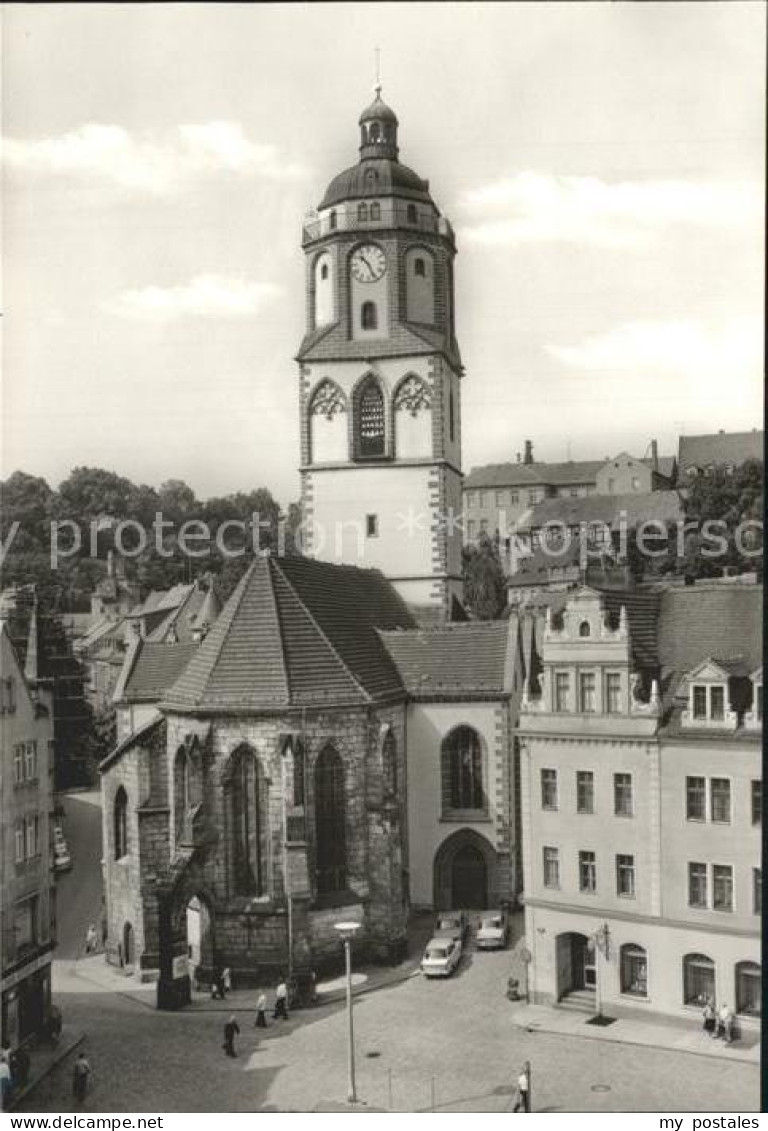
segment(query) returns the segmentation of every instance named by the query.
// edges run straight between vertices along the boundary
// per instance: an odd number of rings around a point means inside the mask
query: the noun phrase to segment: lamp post
[[[288,786],[287,764],[288,758],[293,758],[294,750],[292,739],[289,737],[284,746],[281,767],[281,797],[283,836],[283,878],[287,907],[287,977],[289,986],[293,977],[293,907],[290,874],[290,864],[288,844],[287,790]]]
[[[595,969],[597,1016],[602,1018],[602,1004],[601,965],[600,959],[601,953],[608,959],[608,954],[610,931],[607,923],[604,923],[595,933],[594,937],[595,943]]]
[[[345,954],[347,1012],[348,1022],[348,1090],[347,1099],[349,1103],[357,1103],[355,1078],[354,1042],[353,1019],[352,986],[351,953],[351,943],[361,923],[350,921],[335,923],[335,927],[344,944]]]

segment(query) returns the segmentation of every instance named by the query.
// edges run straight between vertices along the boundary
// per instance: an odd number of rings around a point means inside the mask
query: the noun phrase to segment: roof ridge
[[[272,569],[272,559],[270,555],[265,558],[268,583],[268,588],[272,604],[272,609],[277,629],[280,647],[279,646],[280,661],[286,693],[287,702],[290,706],[292,699],[292,690],[286,655],[286,643],[283,624],[274,584]]]
[[[298,603],[335,658],[366,700],[371,702],[373,698],[350,669],[299,594],[284,570],[280,568],[280,575]],[[278,610],[277,617],[281,632],[281,643],[283,642],[282,629]],[[267,559],[275,568],[279,568],[274,558]],[[286,671],[286,684],[288,688],[290,701],[290,690]],[[285,665],[285,654],[283,648],[283,662]]]

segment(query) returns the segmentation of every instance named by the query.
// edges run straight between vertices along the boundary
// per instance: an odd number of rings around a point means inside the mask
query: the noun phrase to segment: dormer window
[[[763,692],[762,667],[755,672],[750,677],[752,685],[752,700],[750,708],[746,713],[744,719],[745,728],[756,729],[762,728],[763,716]]]
[[[590,625],[588,621],[582,621],[579,627],[579,636],[583,638],[589,637],[591,634],[591,630]]]
[[[711,658],[705,661],[688,674],[688,704],[682,714],[682,726],[713,727],[727,729],[735,729],[738,719],[736,712],[732,710],[728,695],[729,681],[729,671]]]

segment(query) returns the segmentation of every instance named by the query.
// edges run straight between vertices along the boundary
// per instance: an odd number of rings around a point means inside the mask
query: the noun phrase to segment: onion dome
[[[411,200],[432,203],[429,193],[429,184],[411,169],[399,162],[397,139],[398,120],[396,114],[381,98],[381,88],[377,86],[375,100],[360,114],[360,159],[358,164],[343,171],[332,180],[319,207],[323,209],[349,199],[370,197],[397,196]]]

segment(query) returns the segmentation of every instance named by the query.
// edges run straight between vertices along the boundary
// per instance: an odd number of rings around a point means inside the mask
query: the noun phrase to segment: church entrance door
[[[453,861],[452,874],[452,904],[454,909],[466,909],[481,910],[487,908],[488,900],[487,868],[484,856],[478,848],[471,844],[466,844],[457,851]]]

